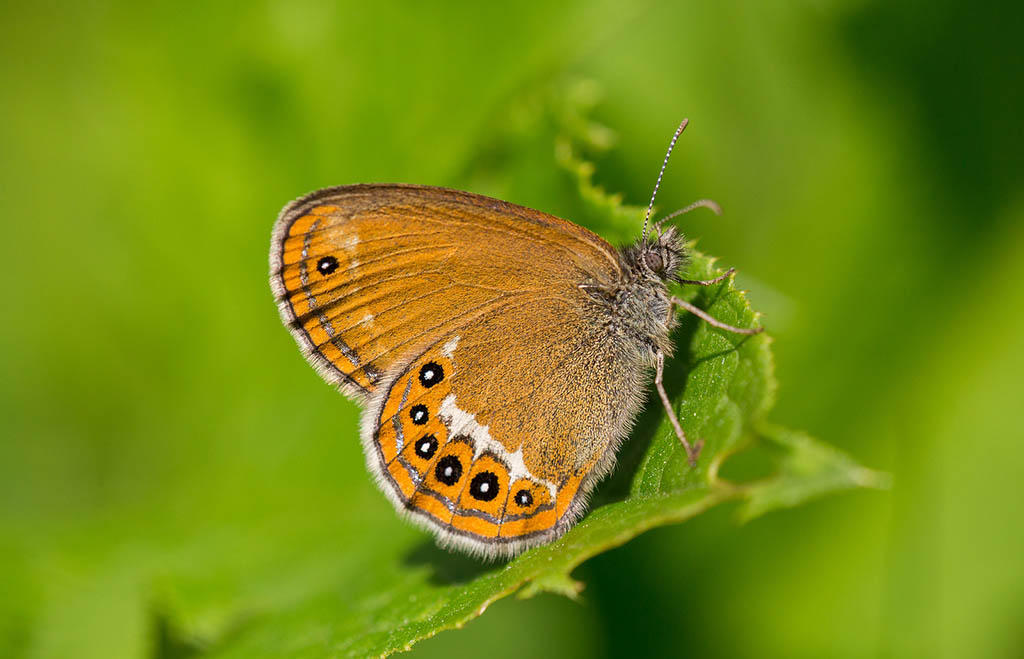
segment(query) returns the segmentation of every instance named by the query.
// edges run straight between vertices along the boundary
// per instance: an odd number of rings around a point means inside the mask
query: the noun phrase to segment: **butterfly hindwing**
[[[394,382],[379,404],[374,433],[369,442],[371,468],[383,474],[384,486],[400,506],[426,522],[444,538],[465,538],[481,546],[502,544],[505,513],[511,502],[515,537],[534,532],[545,533],[554,528],[553,485],[530,476],[520,457],[512,456],[504,444],[488,436],[488,430],[476,423],[472,415],[458,409],[456,391],[460,380],[458,365],[452,357],[458,348],[458,340],[450,340],[446,346],[436,346],[411,364]],[[511,486],[513,478],[517,492],[526,492],[516,504]]]
[[[438,354],[434,359],[423,362],[417,372],[409,372],[406,376],[395,382],[379,416],[388,420],[375,429],[373,442],[367,444],[368,458],[374,471],[380,471],[380,466],[385,464],[388,477],[398,486],[398,492],[404,501],[412,497],[416,489],[429,474],[439,459],[441,450],[448,444],[449,430],[437,414],[443,399],[450,390],[453,369],[450,358]]]
[[[381,476],[382,486],[400,509],[405,509],[437,533],[442,542],[489,555],[511,554],[523,548],[551,540],[566,530],[580,513],[588,489],[610,464],[608,460],[626,426],[601,417],[599,408],[606,404],[599,396],[557,397],[572,386],[585,392],[606,385],[620,374],[611,362],[597,367],[575,354],[588,339],[584,318],[574,318],[567,304],[541,300],[538,306],[550,306],[564,322],[547,326],[546,333],[509,334],[500,346],[489,341],[493,322],[508,323],[521,311],[511,306],[461,328],[458,333],[444,338],[409,363],[371,402],[364,429],[370,469]],[[522,347],[523,342],[543,348],[535,353]],[[553,366],[538,357],[548,349]],[[619,406],[618,413],[626,416],[633,410]]]

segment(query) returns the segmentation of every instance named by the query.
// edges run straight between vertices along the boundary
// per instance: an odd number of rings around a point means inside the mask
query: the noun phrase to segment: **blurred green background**
[[[535,98],[601,90],[592,118],[616,132],[618,143],[597,162],[596,180],[634,204],[645,204],[671,131],[684,115],[692,121],[670,165],[658,204],[668,210],[705,196],[721,202],[726,215],[690,214],[682,224],[703,250],[734,266],[773,335],[781,388],[773,420],[808,431],[895,477],[891,492],[852,492],[737,526],[728,508],[652,533],[585,564],[576,575],[587,583],[582,605],[552,596],[498,602],[478,621],[415,646],[419,656],[559,656],[1016,657],[1024,655],[1024,525],[1022,521],[1024,314],[1024,66],[1022,5],[812,0],[790,3],[571,2],[508,6],[486,3],[4,3],[0,9],[0,252],[7,285],[0,358],[0,656],[190,656],[231,646],[232,629],[286,613],[325,585],[359,579],[339,563],[408,545],[420,533],[399,522],[366,473],[355,432],[356,408],[318,380],[280,324],[265,279],[270,226],[283,203],[317,187],[351,182],[402,181],[467,188],[559,214],[572,205],[549,180],[554,146],[548,134],[515,123]]]

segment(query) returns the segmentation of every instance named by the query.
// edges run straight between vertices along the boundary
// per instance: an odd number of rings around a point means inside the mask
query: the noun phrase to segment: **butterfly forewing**
[[[484,315],[516,298],[529,299],[559,282],[571,286],[590,277],[603,284],[617,276],[619,266],[615,252],[605,241],[577,225],[533,210],[473,194],[438,188],[394,185],[357,185],[323,190],[292,203],[283,210],[275,227],[271,256],[271,281],[281,314],[311,362],[328,381],[340,385],[346,393],[362,395],[375,391],[385,373],[437,337],[476,316]]]

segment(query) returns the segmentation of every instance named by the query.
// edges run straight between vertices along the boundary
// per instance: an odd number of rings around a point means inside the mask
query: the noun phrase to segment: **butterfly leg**
[[[703,440],[698,440],[691,446],[686,437],[674,409],[671,404],[663,385],[664,352],[659,351],[656,356],[656,369],[655,384],[657,391],[676,434],[686,451],[691,466],[696,466],[698,456],[703,446]]]
[[[711,325],[715,327],[739,334],[752,335],[758,334],[765,330],[763,327],[753,328],[741,328],[730,325],[716,319],[694,305],[673,295],[670,299],[672,305],[677,306],[695,315]]]
[[[691,280],[683,279],[679,280],[679,283],[684,284],[688,284],[704,286],[709,286],[720,282],[726,279],[735,273],[735,268],[731,268],[721,275],[713,279],[707,280]]]

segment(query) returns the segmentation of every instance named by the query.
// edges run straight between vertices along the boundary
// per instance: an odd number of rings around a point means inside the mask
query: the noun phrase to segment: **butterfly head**
[[[638,240],[634,245],[624,250],[627,263],[635,275],[642,279],[651,279],[665,283],[679,280],[687,258],[683,235],[672,226],[662,233]]]

